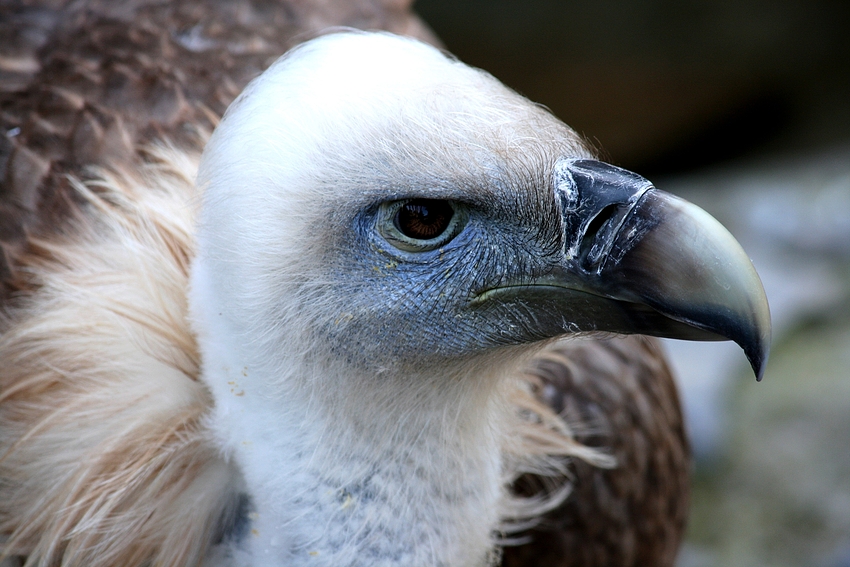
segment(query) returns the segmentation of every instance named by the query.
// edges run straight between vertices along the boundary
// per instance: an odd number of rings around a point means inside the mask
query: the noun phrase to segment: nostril
[[[615,215],[619,208],[619,204],[610,204],[600,210],[587,226],[581,241],[579,249],[579,258],[582,266],[587,269],[596,264],[603,249],[602,243],[597,243],[597,236],[611,218]]]

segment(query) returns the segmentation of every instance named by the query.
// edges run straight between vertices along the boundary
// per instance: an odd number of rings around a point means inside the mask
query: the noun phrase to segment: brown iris
[[[455,211],[446,200],[422,199],[414,199],[402,205],[397,211],[394,221],[395,226],[401,233],[409,238],[419,240],[428,240],[440,236],[450,225]]]

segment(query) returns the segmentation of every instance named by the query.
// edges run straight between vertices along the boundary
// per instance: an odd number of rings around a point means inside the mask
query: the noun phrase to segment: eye
[[[458,204],[447,200],[431,199],[412,199],[382,204],[381,211],[380,233],[392,244],[402,250],[413,252],[433,250],[447,243],[461,231],[466,221],[465,209]]]
[[[446,200],[416,199],[403,204],[397,211],[393,220],[395,227],[404,235],[412,239],[421,240],[430,240],[444,233],[449,226],[454,215],[454,210]]]

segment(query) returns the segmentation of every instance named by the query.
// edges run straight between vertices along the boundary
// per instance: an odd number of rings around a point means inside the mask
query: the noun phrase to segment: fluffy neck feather
[[[252,566],[308,565],[413,565],[480,566],[488,564],[503,489],[502,428],[509,423],[504,380],[494,379],[493,368],[472,364],[452,369],[427,369],[418,375],[389,372],[363,376],[340,366],[319,367],[293,357],[269,366],[248,358],[249,347],[240,346],[212,309],[196,310],[204,361],[204,378],[216,398],[213,427],[224,448],[242,468],[252,505],[251,528],[245,540],[237,543]],[[194,305],[210,305],[203,264],[196,267],[193,283]]]

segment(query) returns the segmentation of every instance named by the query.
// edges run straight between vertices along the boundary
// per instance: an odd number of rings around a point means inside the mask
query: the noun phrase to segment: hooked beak
[[[717,220],[695,205],[657,189],[639,175],[595,160],[560,160],[555,169],[555,194],[561,217],[564,238],[560,257],[549,273],[530,282],[491,289],[479,296],[478,301],[497,296],[539,306],[537,324],[561,327],[561,332],[604,331],[695,340],[732,340],[742,347],[759,381],[769,353],[771,325],[767,300],[760,280],[748,256],[734,238]]]

